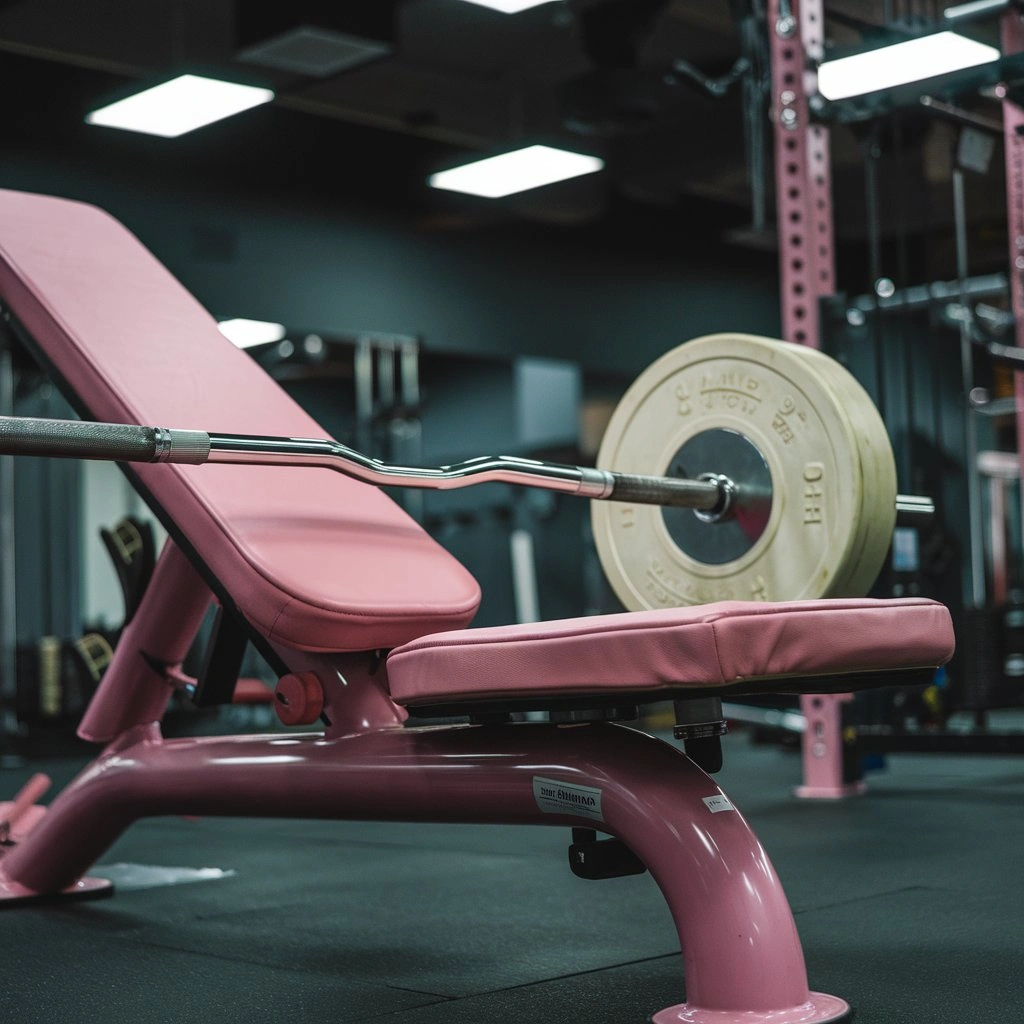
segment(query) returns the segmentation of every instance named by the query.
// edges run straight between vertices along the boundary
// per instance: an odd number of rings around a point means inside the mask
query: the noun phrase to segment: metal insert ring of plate
[[[668,352],[645,370],[623,396],[610,421],[596,463],[603,469],[649,476],[675,471],[677,455],[693,446],[722,447],[721,461],[681,466],[689,476],[709,472],[730,476],[742,491],[745,471],[755,492],[763,483],[766,466],[771,494],[745,541],[718,551],[679,535],[679,520],[658,507],[598,501],[591,505],[595,541],[606,576],[625,607],[636,610],[706,603],[721,600],[794,600],[853,595],[882,566],[895,515],[895,466],[884,425],[870,398],[847,371],[823,355],[785,342],[738,334],[719,334],[697,339]],[[764,466],[729,473],[725,448],[746,443],[758,452]],[[728,524],[706,523],[707,537]]]
[[[714,428],[697,433],[687,440],[674,454],[664,474],[692,479],[711,474],[725,476],[736,486],[727,515],[723,517],[709,516],[683,508],[664,507],[662,513],[666,529],[679,548],[696,561],[708,564],[721,564],[734,561],[750,550],[766,529],[772,508],[772,482],[770,469],[761,452],[749,438],[734,429]]]

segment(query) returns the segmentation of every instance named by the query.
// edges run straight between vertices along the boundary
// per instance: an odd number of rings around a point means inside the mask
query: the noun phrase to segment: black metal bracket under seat
[[[249,635],[239,615],[218,605],[212,632],[207,643],[192,700],[198,708],[231,703],[249,639]]]

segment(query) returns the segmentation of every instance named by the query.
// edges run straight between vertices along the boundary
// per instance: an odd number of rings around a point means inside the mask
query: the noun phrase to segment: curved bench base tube
[[[157,724],[130,729],[63,791],[31,834],[0,861],[0,878],[41,894],[71,887],[134,820],[161,815],[235,816],[585,826],[620,837],[645,864],[665,896],[678,931],[684,959],[688,1004],[660,1013],[657,1023],[776,1024],[832,1020],[808,990],[802,951],[792,915],[777,876],[752,830],[719,787],[678,749],[635,730],[605,723],[567,726],[532,724],[383,730],[339,739],[291,734],[162,740]],[[807,1004],[819,1015],[793,1016]]]

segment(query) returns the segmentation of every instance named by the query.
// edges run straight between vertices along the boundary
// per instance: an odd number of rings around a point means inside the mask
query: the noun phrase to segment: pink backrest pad
[[[141,466],[135,467],[140,480],[249,621],[268,638],[304,650],[333,651],[390,648],[420,635],[467,625],[479,604],[479,588],[471,575],[380,490],[325,470],[250,466]],[[129,231],[100,209],[64,199],[0,190],[0,297],[96,420],[230,433],[322,437],[327,433],[250,358],[222,336],[212,317]]]

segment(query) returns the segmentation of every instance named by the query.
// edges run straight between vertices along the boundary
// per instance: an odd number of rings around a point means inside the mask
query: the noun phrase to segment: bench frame
[[[159,726],[173,691],[184,683],[179,668],[212,598],[234,612],[232,599],[188,548],[182,529],[149,496],[129,468],[122,467],[171,533],[148,588],[80,725],[80,736],[108,744],[101,754],[60,794],[32,831],[0,855],[0,906],[64,895],[94,895],[109,887],[84,875],[135,820],[160,815],[247,816],[542,825],[594,829],[619,838],[644,863],[660,887],[674,920],[683,954],[687,1001],[654,1014],[654,1024],[811,1024],[844,1019],[850,1007],[840,998],[809,991],[803,954],[793,917],[775,870],[749,825],[717,784],[678,748],[630,728],[610,723],[469,725],[407,727],[407,712],[391,700],[381,652],[327,655],[294,650],[255,635],[256,643],[278,673],[314,672],[323,688],[326,729],[320,733],[163,739]],[[545,765],[543,777],[578,791],[600,791],[600,809],[571,814],[538,799],[537,764]],[[6,322],[85,417],[90,414],[32,339],[5,313]]]
[[[753,831],[718,785],[678,749],[633,729],[610,723],[425,727],[403,728],[404,713],[387,696],[385,667],[362,655],[329,656],[276,648],[289,671],[314,671],[324,687],[329,727],[321,733],[162,739],[158,722],[175,686],[150,652],[184,656],[210,598],[210,591],[172,540],[162,553],[152,582],[82,725],[97,734],[116,727],[119,735],[59,796],[34,831],[0,861],[0,892],[15,898],[70,890],[134,820],[157,815],[247,816],[544,825],[595,828],[621,839],[643,861],[662,890],[677,928],[685,965],[687,1002],[655,1015],[656,1024],[678,1021],[725,1024],[762,1020],[774,1024],[838,1020],[849,1011],[842,999],[809,992],[800,941],[782,886]],[[545,764],[543,778],[600,792],[600,816],[544,811],[535,794],[536,765]]]

